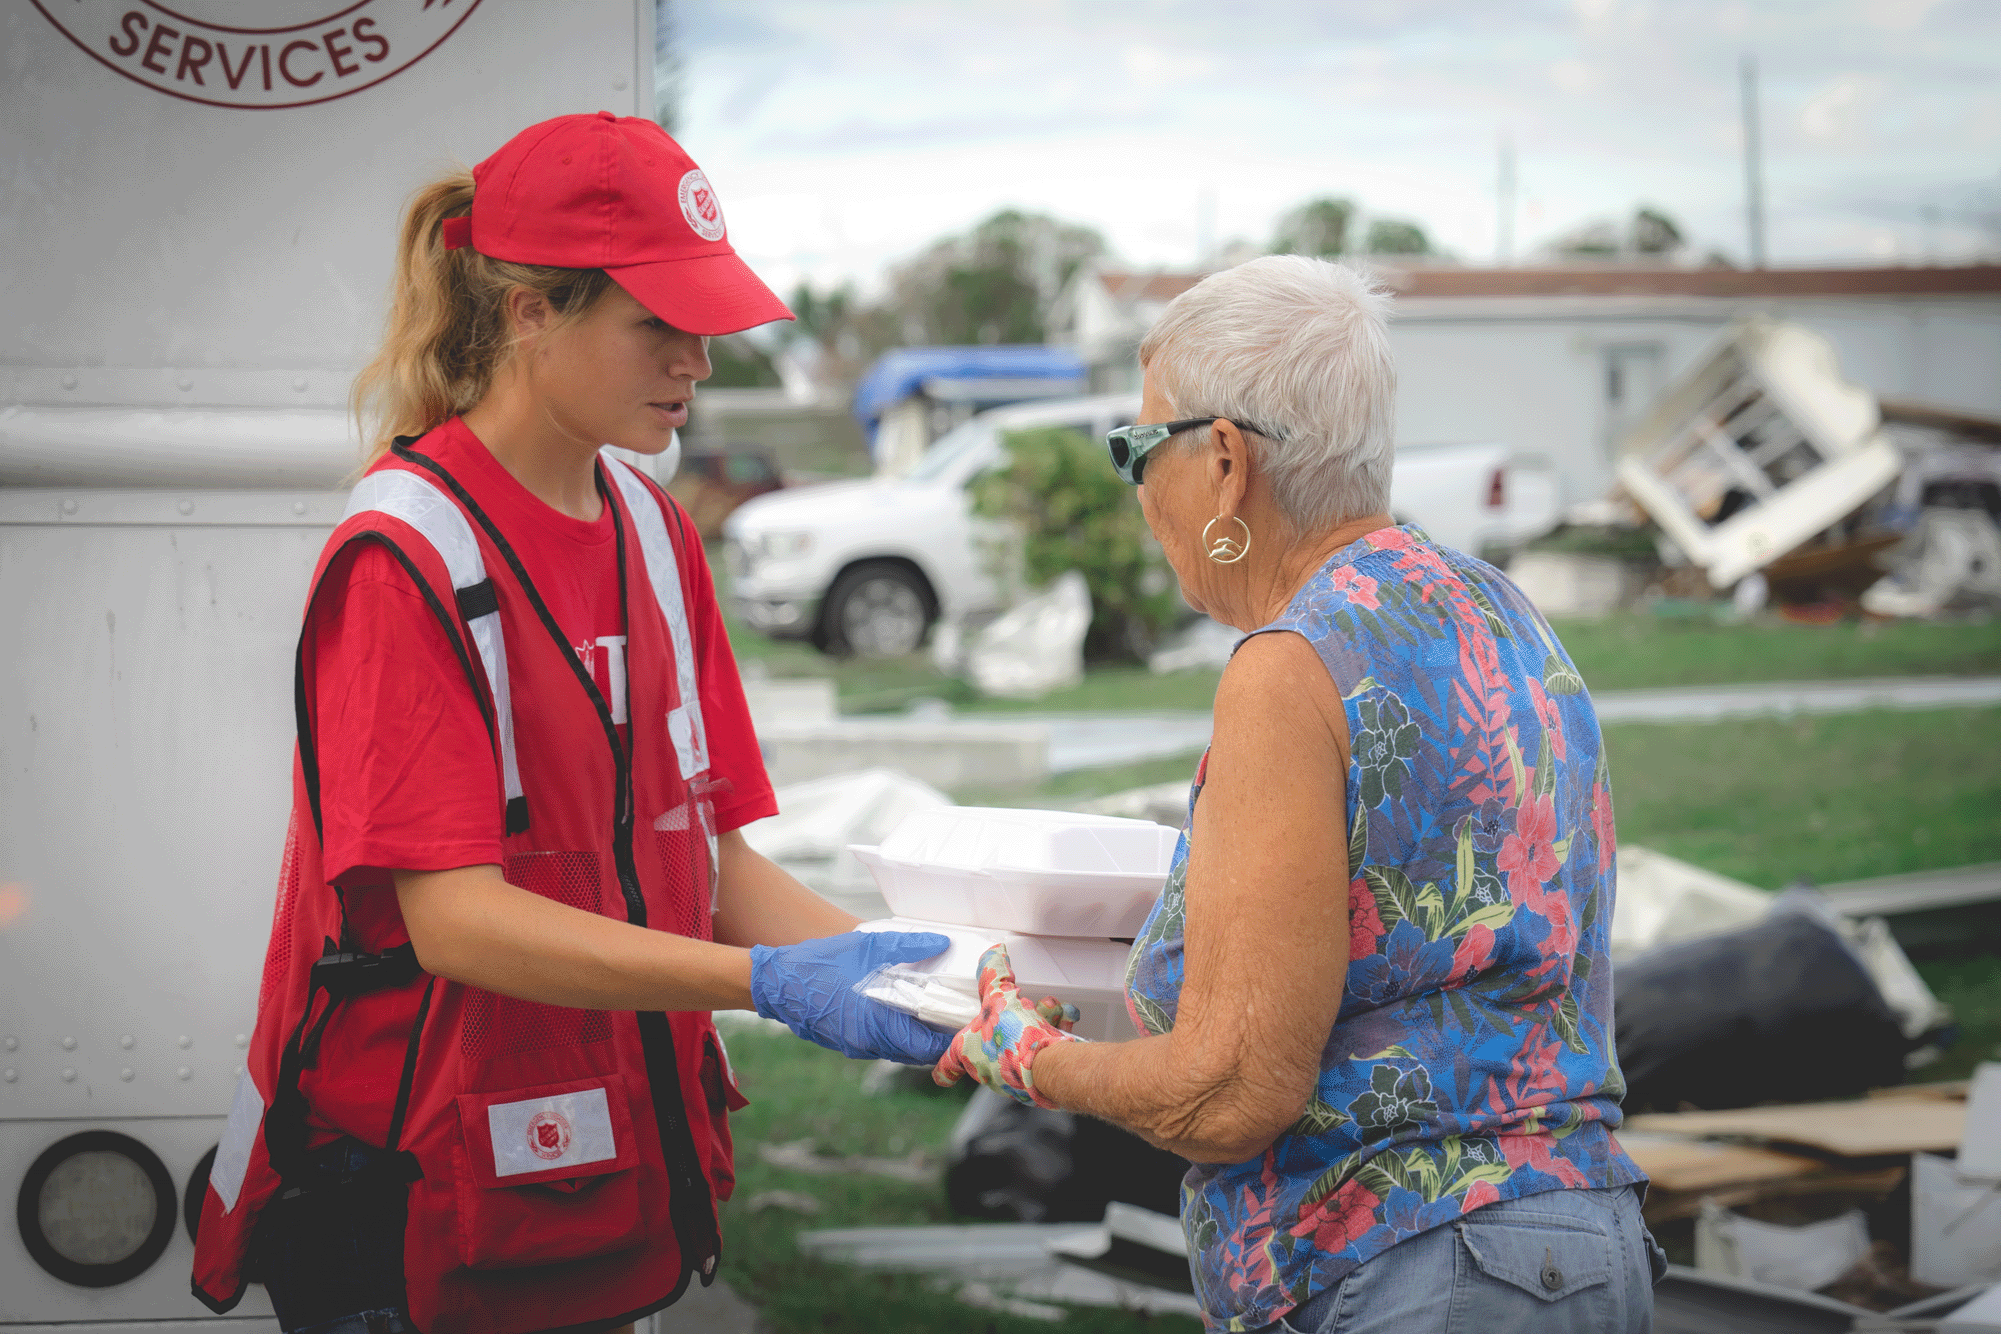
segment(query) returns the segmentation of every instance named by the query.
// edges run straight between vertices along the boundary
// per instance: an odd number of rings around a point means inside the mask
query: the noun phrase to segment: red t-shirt
[[[352,886],[387,882],[393,869],[438,870],[502,862],[500,777],[485,722],[446,634],[409,575],[380,544],[353,545],[330,567],[307,627],[306,647],[316,666],[316,739],[320,755],[324,865],[330,881]],[[594,523],[571,518],[542,503],[504,468],[457,418],[426,435],[418,448],[458,479],[507,539],[572,647],[590,670],[620,724],[625,724],[625,692],[612,690],[614,667],[623,678],[624,618],[619,596],[615,532],[609,507]],[[696,565],[687,609],[713,777],[729,781],[715,795],[717,830],[727,831],[777,811],[699,541],[689,541],[681,553]],[[603,746],[594,735],[578,743]]]

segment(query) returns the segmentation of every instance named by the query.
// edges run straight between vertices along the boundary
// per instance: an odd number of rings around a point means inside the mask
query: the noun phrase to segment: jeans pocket
[[[1487,1225],[1456,1224],[1462,1255],[1451,1323],[1454,1330],[1483,1331],[1520,1329],[1597,1334],[1616,1328],[1615,1238],[1585,1225],[1565,1226],[1553,1218],[1502,1217]]]

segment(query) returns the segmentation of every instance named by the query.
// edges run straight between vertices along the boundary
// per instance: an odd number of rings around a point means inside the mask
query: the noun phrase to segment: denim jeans
[[[1557,1190],[1488,1205],[1456,1221],[1404,1240],[1354,1270],[1257,1334],[1569,1334],[1648,1334],[1653,1325],[1652,1284],[1665,1272],[1666,1258],[1642,1223],[1637,1190],[1624,1187]]]

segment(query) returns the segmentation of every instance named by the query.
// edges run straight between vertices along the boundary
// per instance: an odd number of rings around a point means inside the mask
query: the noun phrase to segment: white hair
[[[1263,257],[1207,277],[1172,301],[1141,344],[1138,355],[1178,417],[1218,416],[1269,436],[1253,443],[1257,466],[1270,477],[1276,504],[1297,532],[1311,533],[1388,508],[1393,457],[1396,373],[1386,334],[1392,297],[1368,277],[1349,266],[1299,255]],[[1190,449],[1208,437],[1190,435]]]

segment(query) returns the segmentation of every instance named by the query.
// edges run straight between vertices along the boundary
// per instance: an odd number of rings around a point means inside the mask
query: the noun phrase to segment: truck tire
[[[922,644],[935,613],[934,598],[922,578],[907,567],[890,561],[871,561],[844,571],[835,581],[825,600],[817,641],[825,652],[834,657],[893,658],[914,653]]]

